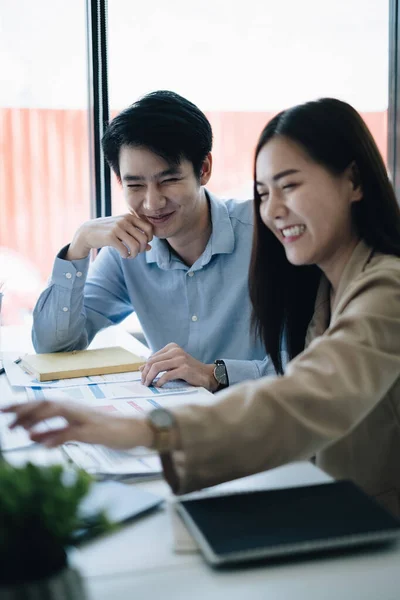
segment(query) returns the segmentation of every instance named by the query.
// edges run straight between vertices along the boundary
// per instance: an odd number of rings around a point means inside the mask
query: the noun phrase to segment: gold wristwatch
[[[156,408],[147,415],[147,421],[154,434],[154,440],[152,446],[152,448],[161,454],[169,452],[173,450],[172,435],[176,426],[175,418],[171,412],[163,408]]]

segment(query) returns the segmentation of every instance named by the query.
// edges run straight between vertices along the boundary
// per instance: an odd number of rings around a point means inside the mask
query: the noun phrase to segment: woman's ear
[[[361,183],[361,179],[358,167],[354,160],[348,167],[348,173],[352,188],[351,193],[351,199],[350,197],[351,202],[361,201],[363,197],[363,192]]]

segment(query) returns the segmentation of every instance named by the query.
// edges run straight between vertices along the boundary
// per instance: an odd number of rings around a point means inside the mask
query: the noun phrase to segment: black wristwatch
[[[213,363],[215,364],[214,373],[215,378],[218,383],[218,387],[216,391],[223,389],[229,386],[229,380],[227,371],[226,366],[223,360],[218,359]]]

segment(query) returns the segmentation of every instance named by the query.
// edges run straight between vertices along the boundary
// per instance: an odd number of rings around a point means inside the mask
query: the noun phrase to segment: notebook
[[[350,481],[336,481],[335,482],[274,490],[265,490],[209,496],[201,499],[183,500],[177,503],[177,510],[195,539],[206,560],[214,566],[264,559],[269,559],[384,542],[400,537],[400,520],[394,517]]]
[[[28,354],[22,357],[20,364],[22,368],[35,377],[39,381],[47,381],[70,378],[99,375],[114,373],[120,373],[132,371],[138,371],[140,366],[144,364],[144,359],[121,347],[120,346],[97,349],[67,352],[63,352],[39,354]]]

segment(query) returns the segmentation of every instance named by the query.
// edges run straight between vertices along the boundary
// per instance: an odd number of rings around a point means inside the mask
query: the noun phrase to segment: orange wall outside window
[[[78,225],[90,217],[90,191],[87,110],[63,110],[0,108],[0,247],[11,249],[36,270],[44,282],[50,275],[55,254],[61,247],[70,241]],[[260,112],[207,112],[214,134],[214,170],[209,189],[220,196],[235,195],[235,190],[251,188],[253,153],[259,134],[267,122],[276,113]],[[387,111],[361,113],[374,136],[386,163],[387,127]],[[121,190],[113,176],[113,213],[125,211]],[[28,310],[32,309],[36,298],[22,299]]]

